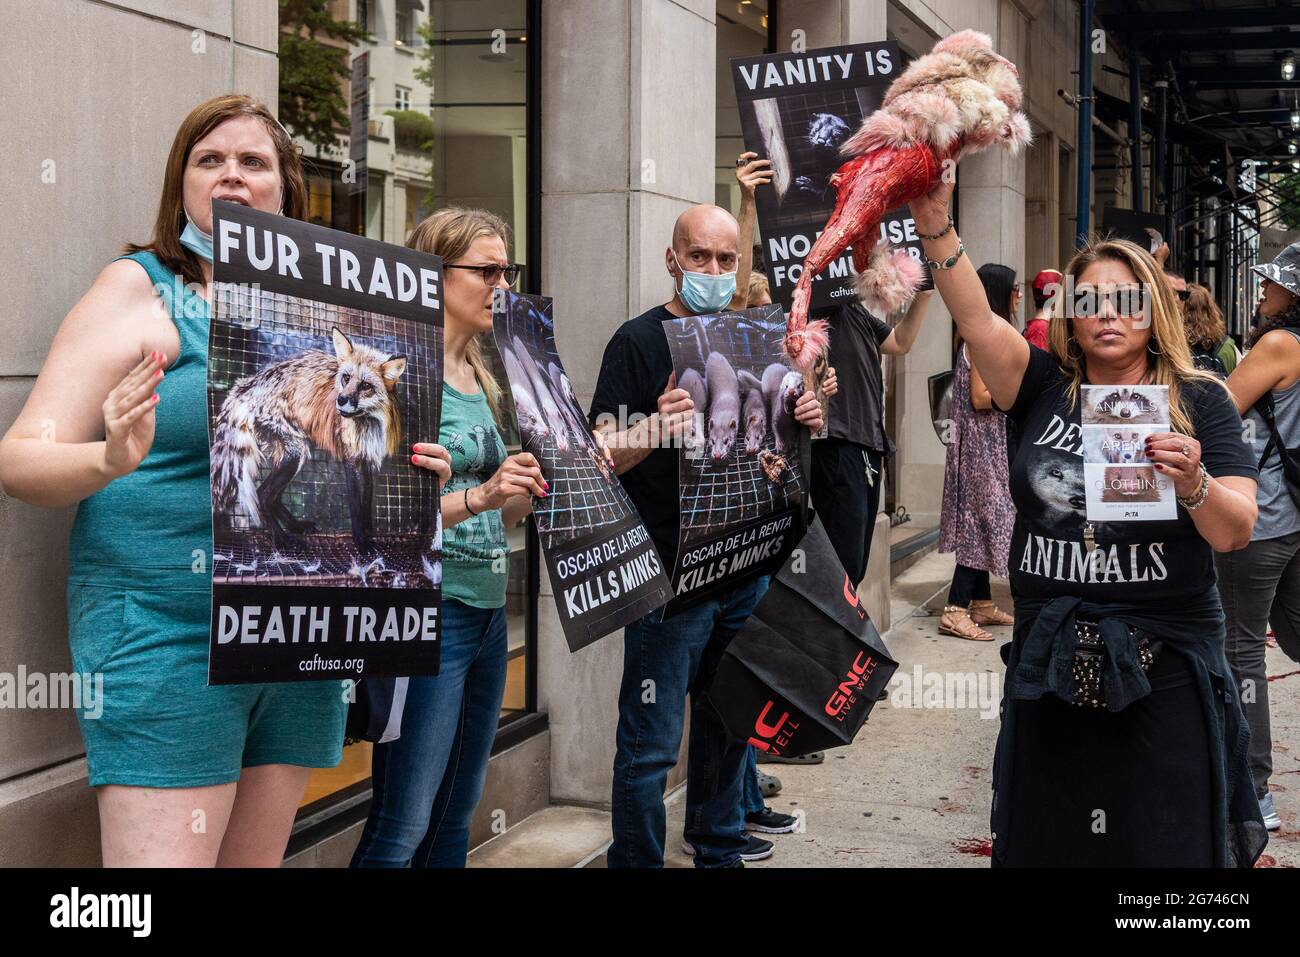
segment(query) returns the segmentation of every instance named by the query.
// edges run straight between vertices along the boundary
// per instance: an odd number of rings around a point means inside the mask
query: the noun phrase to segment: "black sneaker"
[[[750,813],[745,816],[744,827],[745,831],[773,834],[781,834],[794,832],[798,825],[797,817],[773,811],[770,807],[764,807],[762,811]]]
[[[774,852],[774,843],[756,837],[751,834],[746,834],[747,844],[739,856],[739,861],[760,861],[771,857]],[[683,853],[693,857],[696,853],[693,845],[683,839],[682,846]]]
[[[774,843],[748,834],[747,838],[748,842],[746,847],[739,855],[741,861],[760,861],[771,857],[774,852]]]

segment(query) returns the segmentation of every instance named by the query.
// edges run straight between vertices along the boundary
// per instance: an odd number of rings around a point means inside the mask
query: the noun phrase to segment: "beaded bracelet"
[[[1199,468],[1201,475],[1201,483],[1196,493],[1189,497],[1176,496],[1177,502],[1189,511],[1199,508],[1205,501],[1209,494],[1210,478],[1203,463],[1199,463]]]
[[[943,230],[933,235],[929,235],[918,233],[919,238],[923,240],[930,241],[936,240],[944,236],[954,228],[954,222],[950,215],[946,226]]]

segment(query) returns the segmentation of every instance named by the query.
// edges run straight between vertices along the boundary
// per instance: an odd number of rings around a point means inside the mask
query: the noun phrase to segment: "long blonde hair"
[[[447,207],[433,213],[420,222],[412,231],[406,243],[408,247],[440,256],[446,262],[453,262],[464,255],[475,240],[483,236],[497,236],[509,249],[510,241],[510,228],[504,220],[488,210],[459,207]],[[471,337],[466,348],[466,358],[499,426],[501,425],[501,389],[487,361],[482,340],[483,333]]]
[[[1153,384],[1168,386],[1171,424],[1174,430],[1187,435],[1194,435],[1193,424],[1181,401],[1181,390],[1188,382],[1203,381],[1223,387],[1222,382],[1212,374],[1198,370],[1194,364],[1181,317],[1172,290],[1152,256],[1140,246],[1127,240],[1108,238],[1094,238],[1076,252],[1065,269],[1064,288],[1072,288],[1084,271],[1094,263],[1109,261],[1126,265],[1146,292],[1152,314],[1151,339],[1157,351],[1154,355],[1148,342],[1148,365],[1151,370]],[[1053,312],[1048,337],[1049,348],[1069,380],[1067,391],[1072,408],[1078,403],[1080,386],[1086,374],[1086,359],[1081,352],[1076,356],[1068,349],[1071,342],[1078,349],[1070,318],[1066,316],[1065,295],[1059,295]]]

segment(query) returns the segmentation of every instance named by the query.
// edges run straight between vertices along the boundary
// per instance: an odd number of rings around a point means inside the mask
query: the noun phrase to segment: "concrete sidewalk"
[[[900,667],[890,689],[932,672],[967,674],[966,686],[977,691],[966,707],[899,707],[906,702],[897,695],[877,704],[853,745],[828,752],[825,764],[812,766],[760,765],[781,778],[784,790],[768,802],[775,810],[801,816],[803,832],[774,836],[776,854],[755,867],[787,866],[989,866],[990,769],[997,729],[1003,667],[997,648],[1010,637],[1010,627],[991,628],[998,641],[978,643],[938,635],[937,624],[953,569],[953,556],[931,554],[894,581],[891,596],[893,627],[885,638]],[[1272,834],[1260,866],[1299,866],[1300,856],[1300,670],[1277,649],[1268,650],[1274,753],[1273,789],[1283,828]],[[685,798],[679,790],[670,797],[666,866],[690,866],[691,860],[680,850]],[[994,597],[1003,608],[1011,609],[1006,582],[994,582]]]

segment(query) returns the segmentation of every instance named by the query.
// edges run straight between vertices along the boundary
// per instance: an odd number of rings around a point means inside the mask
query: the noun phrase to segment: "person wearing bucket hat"
[[[1251,270],[1266,280],[1278,285],[1292,297],[1287,304],[1294,306],[1297,298],[1300,298],[1300,241],[1286,246],[1271,263],[1254,265]],[[1278,315],[1265,308],[1257,308],[1257,313],[1265,317]],[[1262,298],[1261,306],[1265,305],[1267,300]],[[1267,289],[1261,291],[1266,295]]]
[[[1226,655],[1242,691],[1243,708],[1251,729],[1249,764],[1252,782],[1266,826],[1273,831],[1281,826],[1268,785],[1273,765],[1266,658],[1266,633],[1270,622],[1282,651],[1300,661],[1300,513],[1285,474],[1282,456],[1300,443],[1300,242],[1286,247],[1273,262],[1251,267],[1263,279],[1250,350],[1227,380],[1240,414],[1253,426],[1252,453],[1261,470],[1257,493],[1258,516],[1249,545],[1237,551],[1216,555],[1218,585],[1224,609],[1227,630]]]

